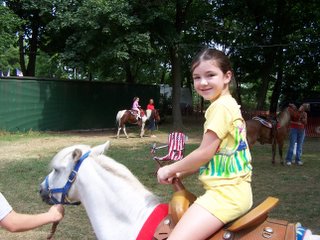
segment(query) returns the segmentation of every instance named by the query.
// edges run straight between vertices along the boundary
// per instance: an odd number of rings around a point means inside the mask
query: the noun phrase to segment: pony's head
[[[280,124],[279,127],[283,127],[288,125],[289,124],[291,119],[292,119],[292,116],[293,112],[291,107],[290,106],[286,108],[278,114],[277,119],[277,120],[279,123]]]
[[[156,109],[154,109],[153,112],[155,121],[158,122],[160,122],[160,115],[158,110]]]
[[[79,198],[78,199],[77,189],[73,188],[73,184],[76,180],[78,171],[83,161],[87,161],[90,157],[98,156],[104,153],[104,151],[108,149],[110,144],[109,141],[104,144],[92,148],[86,145],[76,145],[69,147],[65,148],[57,153],[53,158],[51,162],[51,166],[53,170],[49,173],[45,179],[40,185],[40,194],[43,200],[44,201],[49,204],[78,204]]]

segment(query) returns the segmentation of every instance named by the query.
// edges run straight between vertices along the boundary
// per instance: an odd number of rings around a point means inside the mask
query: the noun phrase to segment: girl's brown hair
[[[232,72],[232,76],[231,80],[229,84],[229,89],[232,94],[235,95],[237,87],[236,86],[236,82],[234,77],[231,62],[229,58],[222,51],[215,49],[209,48],[205,48],[197,54],[193,60],[191,64],[191,73],[193,73],[194,69],[199,65],[201,61],[215,61],[215,62],[222,72],[225,74],[229,71],[231,71]]]
[[[199,65],[201,61],[206,61],[210,60],[215,61],[218,66],[224,74],[231,70],[232,73],[232,68],[231,63],[228,57],[221,51],[216,49],[206,48],[205,48],[196,55],[191,64],[191,72],[193,72],[195,68]]]

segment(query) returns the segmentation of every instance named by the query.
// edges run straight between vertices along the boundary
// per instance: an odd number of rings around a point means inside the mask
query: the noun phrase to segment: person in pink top
[[[142,117],[140,115],[140,110],[141,106],[139,104],[139,97],[134,97],[132,107],[131,109],[135,111],[137,111],[137,117],[136,115],[137,120]]]

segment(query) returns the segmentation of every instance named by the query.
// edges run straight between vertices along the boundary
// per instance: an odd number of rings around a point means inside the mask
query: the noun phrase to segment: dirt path
[[[167,142],[168,133],[156,132],[157,138],[151,138],[150,135],[146,135],[143,139],[138,136],[138,132],[133,132],[131,129],[130,138],[126,139],[123,135],[118,139],[115,137],[115,133],[112,131],[75,132],[61,133],[53,133],[52,135],[44,137],[43,136],[22,138],[22,139],[15,141],[0,141],[0,167],[13,161],[22,161],[26,159],[40,159],[49,154],[53,155],[60,150],[65,147],[77,144],[98,145],[110,140],[111,142],[111,146],[134,147],[144,145],[148,146],[153,143],[162,144],[166,144]],[[198,139],[190,136],[187,143],[192,143],[198,141]]]

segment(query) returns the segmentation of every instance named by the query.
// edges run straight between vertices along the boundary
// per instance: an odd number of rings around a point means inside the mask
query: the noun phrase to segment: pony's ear
[[[82,151],[79,149],[75,149],[72,154],[72,157],[75,162],[76,162],[80,159],[82,155]]]
[[[91,149],[92,153],[97,154],[95,155],[100,155],[104,153],[104,151],[105,151],[109,148],[110,144],[110,141],[107,141],[106,143],[96,146]]]

